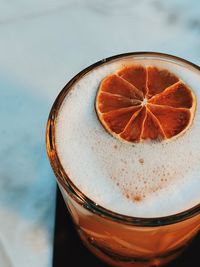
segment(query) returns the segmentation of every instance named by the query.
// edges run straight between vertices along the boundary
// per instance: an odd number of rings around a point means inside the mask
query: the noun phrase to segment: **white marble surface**
[[[131,51],[159,51],[173,54],[183,57],[200,65],[200,1],[172,0],[167,1],[145,0],[49,0],[0,0],[0,148],[0,267],[51,267],[52,255],[52,246],[55,200],[55,183],[53,174],[49,165],[45,150],[45,126],[48,114],[53,101],[60,90],[71,77],[86,66],[100,59],[119,53]]]

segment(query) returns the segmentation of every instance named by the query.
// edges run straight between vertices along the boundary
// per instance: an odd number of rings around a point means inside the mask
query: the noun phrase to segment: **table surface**
[[[200,1],[172,0],[167,1],[149,0],[138,1],[132,0],[27,0],[0,0],[0,121],[1,125],[0,132],[0,232],[0,267],[47,267],[52,266],[52,252],[55,206],[55,192],[56,186],[54,176],[49,165],[45,149],[45,126],[50,108],[56,96],[68,80],[85,67],[103,58],[116,54],[132,51],[158,51],[172,54],[182,57],[200,65]]]

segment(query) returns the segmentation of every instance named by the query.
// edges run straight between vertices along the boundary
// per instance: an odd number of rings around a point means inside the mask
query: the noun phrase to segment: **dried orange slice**
[[[119,70],[114,74],[108,76],[101,82],[96,99],[96,110],[100,121],[108,132],[119,139],[125,140],[131,142],[138,142],[146,139],[157,140],[168,139],[179,135],[187,130],[191,124],[194,117],[196,105],[196,97],[190,88],[174,74],[164,69],[159,69],[154,66],[150,66],[132,65]]]

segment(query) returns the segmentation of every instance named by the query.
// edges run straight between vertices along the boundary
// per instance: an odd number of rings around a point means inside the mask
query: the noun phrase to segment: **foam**
[[[64,100],[59,112],[56,123],[56,132],[55,132],[57,151],[63,166],[73,183],[86,195],[98,204],[112,211],[122,214],[139,217],[156,217],[165,216],[177,213],[192,207],[200,202],[200,144],[199,140],[200,122],[199,104],[200,98],[200,72],[189,65],[180,62],[176,63],[168,59],[136,57],[131,56],[122,60],[116,60],[101,66],[91,71],[75,84]],[[170,141],[156,142],[147,142],[136,144],[124,143],[114,138],[105,131],[98,119],[94,108],[95,98],[100,81],[107,75],[130,63],[137,63],[145,65],[154,65],[162,68],[166,68],[176,74],[192,88],[197,98],[197,108],[193,123],[190,129],[183,135]]]

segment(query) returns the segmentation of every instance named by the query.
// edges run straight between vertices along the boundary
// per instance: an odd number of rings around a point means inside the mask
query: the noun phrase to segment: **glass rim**
[[[46,130],[46,144],[47,152],[51,166],[59,183],[77,203],[81,205],[88,210],[100,216],[110,220],[119,222],[125,224],[137,226],[151,226],[151,227],[167,225],[177,223],[193,217],[200,214],[200,203],[182,212],[166,216],[158,217],[152,217],[148,218],[144,217],[135,217],[122,214],[109,210],[98,204],[89,198],[77,188],[65,171],[59,159],[58,154],[56,149],[55,138],[55,128],[56,120],[58,113],[60,107],[65,97],[75,83],[88,73],[94,69],[109,62],[116,60],[120,58],[124,58],[132,56],[150,56],[154,57],[158,56],[189,65],[200,72],[200,67],[193,63],[189,61],[173,55],[157,52],[144,52],[132,52],[119,54],[114,56],[103,59],[91,65],[84,69],[71,79],[64,87],[58,95],[51,109],[48,120]]]

